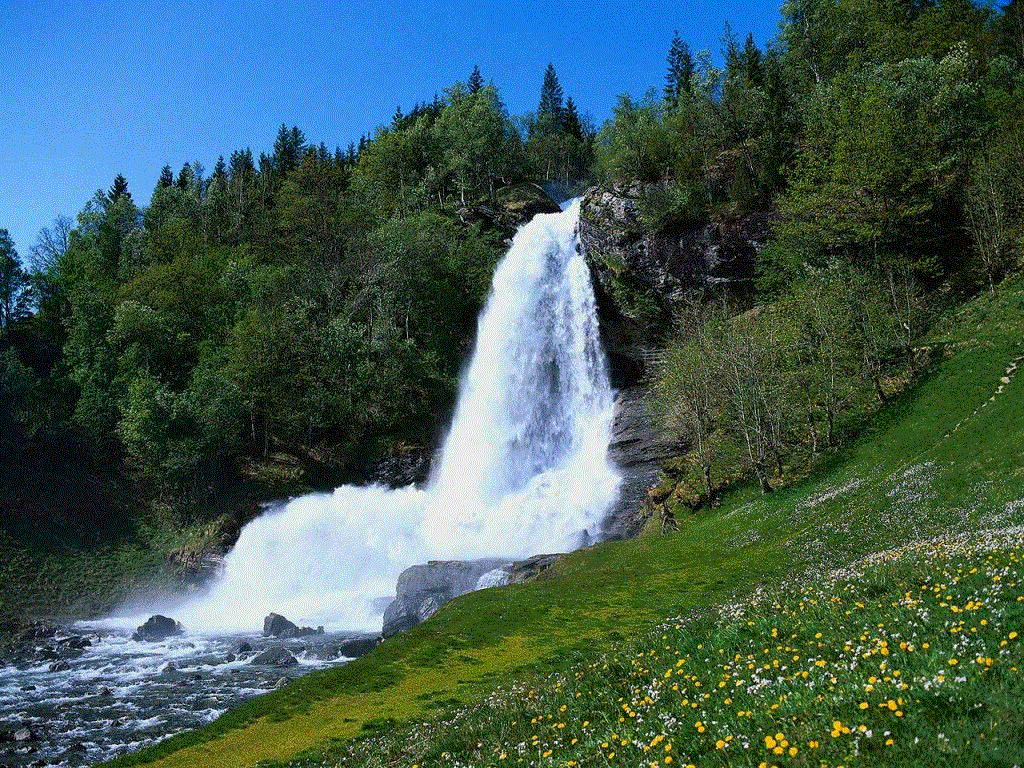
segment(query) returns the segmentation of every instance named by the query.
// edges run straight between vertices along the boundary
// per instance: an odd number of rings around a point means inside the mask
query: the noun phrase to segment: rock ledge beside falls
[[[561,558],[563,554],[542,554],[520,561],[501,559],[486,559],[474,561],[430,561],[425,564],[411,566],[400,574],[396,588],[396,599],[389,604],[384,616],[382,635],[387,638],[413,627],[430,617],[446,603],[459,596],[483,587],[531,581]]]

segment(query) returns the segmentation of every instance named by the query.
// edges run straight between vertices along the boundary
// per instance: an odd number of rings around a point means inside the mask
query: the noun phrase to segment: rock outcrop
[[[643,201],[651,195],[654,187],[637,183],[626,187],[592,188],[585,193],[581,206],[580,229],[581,243],[595,279],[594,283],[603,339],[612,364],[613,382],[617,387],[635,383],[645,372],[648,350],[657,346],[675,311],[691,296],[716,288],[743,294],[751,289],[757,254],[771,238],[772,215],[758,212],[731,220],[655,232],[642,219]]]
[[[396,587],[396,597],[385,611],[382,630],[383,637],[387,638],[412,627],[430,617],[443,605],[458,596],[474,590],[481,576],[497,568],[511,564],[508,560],[489,559],[469,562],[461,561],[430,561],[425,564],[411,566],[400,574]]]
[[[634,537],[643,527],[649,511],[646,504],[647,492],[657,481],[663,462],[679,454],[685,448],[674,437],[663,430],[648,387],[640,384],[619,390],[616,397],[611,438],[607,456],[623,476],[618,499],[603,521],[603,538],[608,539],[622,539]]]
[[[374,635],[376,636],[351,638],[341,641],[337,646],[337,654],[350,658],[358,658],[368,653],[376,647],[382,639],[380,635]]]
[[[184,634],[184,629],[181,624],[172,618],[161,615],[153,615],[142,625],[137,628],[136,632],[132,635],[132,639],[137,641],[154,642],[163,640],[169,637]]]
[[[263,636],[268,637],[272,636],[277,637],[287,630],[295,630],[299,627],[283,616],[272,612],[265,618],[263,628]]]

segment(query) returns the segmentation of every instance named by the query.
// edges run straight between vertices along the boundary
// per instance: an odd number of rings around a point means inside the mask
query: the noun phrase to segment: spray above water
[[[225,560],[222,577],[205,597],[177,609],[175,614],[192,632],[252,631],[271,610],[302,623],[344,629],[379,630],[382,615],[401,570],[429,559],[523,558],[539,552],[568,551],[598,537],[602,519],[616,498],[619,478],[606,459],[613,405],[588,269],[576,238],[579,202],[560,213],[539,215],[520,229],[494,275],[491,294],[479,320],[477,340],[439,466],[426,489],[341,486],[332,493],[303,496],[249,523]]]

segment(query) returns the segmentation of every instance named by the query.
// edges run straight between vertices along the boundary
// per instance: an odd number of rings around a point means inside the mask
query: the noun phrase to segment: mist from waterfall
[[[519,230],[494,275],[491,294],[479,320],[475,350],[463,381],[454,418],[438,465],[426,489],[341,486],[330,493],[307,495],[289,502],[248,523],[225,560],[222,577],[205,596],[174,610],[190,632],[249,631],[262,625],[262,618],[272,610],[304,624],[340,629],[379,630],[381,617],[402,569],[432,559],[522,558],[539,553],[571,550],[599,536],[601,521],[616,497],[620,479],[605,457],[612,418],[612,398],[589,274],[576,234],[579,202],[560,213],[539,215]]]

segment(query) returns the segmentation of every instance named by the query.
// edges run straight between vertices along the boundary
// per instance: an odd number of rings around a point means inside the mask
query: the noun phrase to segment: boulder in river
[[[300,628],[283,616],[272,612],[264,619],[263,634],[264,637],[278,637],[287,630],[297,630]]]
[[[252,659],[250,663],[254,665],[266,666],[283,667],[291,666],[297,664],[297,659],[286,648],[280,647],[272,647],[262,652]]]
[[[34,741],[38,739],[37,735],[27,727],[23,727],[13,732],[13,740],[16,742],[23,742]]]
[[[136,632],[132,635],[132,639],[137,641],[154,642],[163,640],[169,637],[184,634],[184,627],[172,618],[161,615],[153,615],[142,625],[137,628]]]

